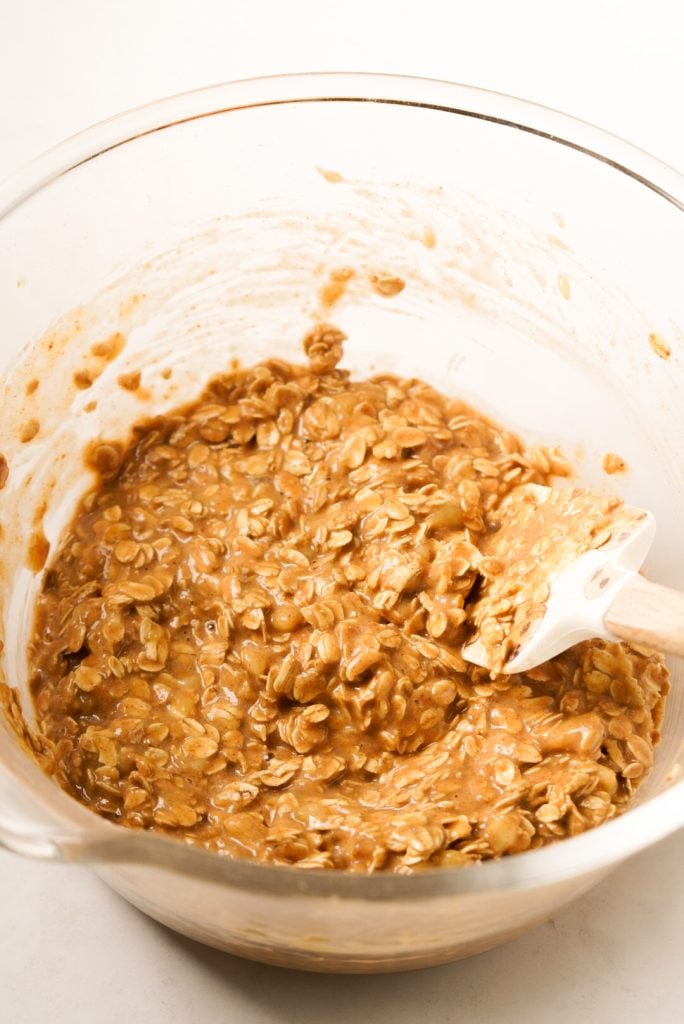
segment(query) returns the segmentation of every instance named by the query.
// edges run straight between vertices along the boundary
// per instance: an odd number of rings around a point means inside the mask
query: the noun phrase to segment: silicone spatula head
[[[500,506],[496,528],[482,545],[481,582],[468,608],[473,634],[462,653],[467,660],[495,672],[511,673],[529,670],[582,640],[598,637],[610,640],[618,639],[603,621],[617,595],[641,566],[655,537],[655,519],[649,511],[625,505],[620,499],[582,489],[555,489],[534,485],[516,487]]]

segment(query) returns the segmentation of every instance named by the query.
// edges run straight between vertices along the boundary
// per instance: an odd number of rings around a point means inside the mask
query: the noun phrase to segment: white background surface
[[[678,0],[576,0],[568,5],[541,0],[444,0],[346,0],[342,3],[220,0],[0,0],[0,178],[70,133],[128,107],[171,93],[232,78],[306,70],[369,70],[440,77],[501,90],[562,109],[622,135],[684,170],[682,15]],[[684,1001],[684,836],[679,835],[632,860],[582,900],[521,940],[467,962],[413,974],[372,977],[310,976],[253,965],[200,947],[143,918],[85,870],[29,863],[0,852],[0,1022],[10,1024],[91,1024],[184,1022],[258,1024],[362,1021],[366,1024],[448,1024],[452,1022],[524,1024],[667,1023],[681,1020]]]

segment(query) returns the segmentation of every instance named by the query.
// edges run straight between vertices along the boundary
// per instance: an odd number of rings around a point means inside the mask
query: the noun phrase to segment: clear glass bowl
[[[683,332],[684,180],[676,172],[613,136],[554,112],[500,95],[446,83],[368,75],[307,75],[232,83],[162,101],[96,126],[49,152],[0,189],[0,373],[4,384],[0,442],[10,473],[0,499],[2,670],[27,714],[25,646],[40,575],[28,568],[31,539],[39,520],[52,544],[88,482],[81,453],[92,436],[121,434],[132,419],[189,398],[234,356],[250,362],[272,353],[299,359],[301,338],[321,312],[319,290],[331,270],[352,266],[356,273],[345,296],[326,315],[349,334],[344,363],[361,374],[378,369],[417,375],[469,400],[534,441],[560,442],[587,483],[612,488],[655,511],[660,531],[647,568],[661,582],[684,587],[684,555],[680,527],[684,472]],[[470,955],[524,931],[594,884],[619,862],[683,825],[684,791],[681,773],[684,708],[681,663],[672,663],[673,686],[655,769],[628,814],[592,832],[547,848],[463,870],[433,870],[406,877],[300,871],[220,858],[157,835],[131,832],[101,820],[60,791],[32,762],[5,721],[0,727],[0,842],[22,854],[92,864],[108,883],[149,914],[194,938],[255,959],[316,970],[374,971],[419,967]],[[371,291],[369,273],[396,273],[408,283],[391,301]],[[147,402],[115,387],[119,373],[142,368]],[[628,475],[605,479],[599,464],[604,451],[618,451],[631,466]],[[119,332],[127,344],[113,359],[92,353],[93,345]],[[663,360],[649,341],[655,333],[672,351]]]

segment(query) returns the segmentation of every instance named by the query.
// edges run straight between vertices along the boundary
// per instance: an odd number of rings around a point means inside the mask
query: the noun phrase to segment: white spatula
[[[515,489],[503,505],[500,524],[484,547],[483,568],[495,563],[489,577],[485,573],[479,594],[470,606],[470,621],[476,626],[472,639],[462,650],[466,660],[495,672],[513,673],[531,669],[580,641],[595,637],[611,640],[626,640],[684,657],[684,594],[648,581],[638,573],[655,536],[655,519],[650,512],[623,504],[619,499],[596,495],[586,490],[556,490],[534,484]]]

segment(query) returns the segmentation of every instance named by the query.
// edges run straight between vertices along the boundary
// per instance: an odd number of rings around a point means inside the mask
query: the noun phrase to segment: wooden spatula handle
[[[604,622],[607,628],[622,639],[644,644],[664,652],[684,656],[684,594],[650,582],[636,574],[620,591],[605,615]]]

